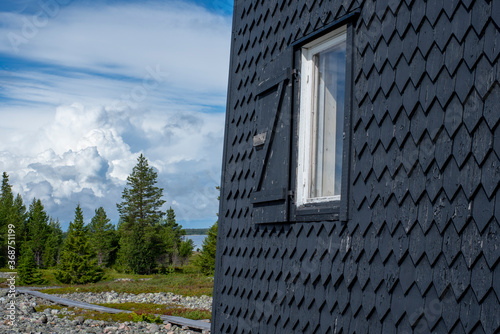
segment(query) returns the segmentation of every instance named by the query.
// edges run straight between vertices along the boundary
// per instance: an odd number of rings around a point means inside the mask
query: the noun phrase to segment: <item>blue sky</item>
[[[208,227],[215,221],[218,207],[216,186],[220,183],[220,177],[231,27],[232,0],[130,1],[102,0],[8,0],[0,2],[0,170],[8,172],[14,192],[20,193],[28,204],[35,197],[41,199],[49,215],[60,220],[65,230],[73,217],[76,204],[82,205],[86,221],[90,220],[96,208],[102,206],[114,222],[118,219],[116,204],[139,154],[143,153],[158,172],[159,186],[164,188],[166,207],[173,206],[180,223],[187,228]]]

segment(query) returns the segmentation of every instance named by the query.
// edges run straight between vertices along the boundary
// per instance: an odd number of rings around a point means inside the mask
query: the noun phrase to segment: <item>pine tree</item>
[[[202,273],[209,275],[214,275],[215,269],[216,251],[217,237],[217,233],[218,223],[216,222],[208,231],[207,236],[203,242],[201,252],[196,262]]]
[[[123,190],[122,197],[122,202],[117,205],[120,216],[120,221],[119,234],[120,236],[118,261],[126,270],[141,274],[146,273],[150,273],[156,265],[156,260],[163,255],[161,243],[161,227],[160,222],[165,213],[161,210],[161,206],[166,202],[162,199],[163,193],[163,189],[156,186],[157,180],[157,174],[152,167],[149,167],[147,159],[141,154],[136,165],[133,169],[132,173],[127,179],[127,187]]]
[[[87,226],[90,239],[93,249],[96,254],[99,266],[105,266],[109,265],[110,258],[117,246],[116,234],[114,226],[110,221],[103,207],[101,207],[95,210],[95,215],[92,219],[90,224]]]
[[[71,284],[82,284],[96,282],[102,279],[104,275],[103,270],[98,267],[96,259],[85,230],[82,211],[79,204],[75,211],[75,219],[70,224],[67,237],[64,244],[60,259],[59,269],[56,273],[56,279],[62,283]]]
[[[38,270],[34,258],[34,254],[32,250],[26,244],[22,250],[17,269],[19,284],[26,285],[31,285],[35,284],[37,285],[44,284],[48,281],[42,278],[42,274]]]
[[[45,247],[45,243],[49,229],[48,225],[49,217],[45,211],[42,202],[38,199],[34,198],[29,208],[27,226],[27,237],[29,246],[32,250],[34,254],[36,263],[38,268],[41,268],[43,264],[43,254]]]
[[[123,223],[119,229],[120,240],[119,245],[118,257],[117,261],[120,268],[125,271],[140,274],[148,274],[152,273],[156,266],[158,261],[164,256],[164,250],[161,235],[161,226],[158,224],[152,225],[147,225],[142,228],[138,224],[132,225],[125,229]]]
[[[166,202],[162,199],[163,193],[163,189],[156,186],[157,180],[157,174],[151,166],[150,168],[146,158],[141,154],[138,159],[138,163],[133,169],[132,174],[127,179],[127,187],[123,190],[122,197],[123,201],[117,205],[120,216],[125,222],[137,224],[141,226],[152,225],[160,220],[166,214],[161,211],[161,206]]]

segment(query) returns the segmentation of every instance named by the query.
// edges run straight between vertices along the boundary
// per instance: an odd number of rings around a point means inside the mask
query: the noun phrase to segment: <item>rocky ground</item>
[[[176,304],[187,308],[211,310],[212,302],[212,298],[208,296],[194,297],[186,297],[169,293],[143,293],[139,294],[119,293],[112,291],[111,292],[93,293],[82,293],[60,294],[52,294],[55,296],[59,297],[93,304],[114,303],[124,303],[128,302],[162,304]]]
[[[122,323],[116,322],[85,319],[81,316],[71,319],[72,311],[45,308],[44,312],[36,312],[35,307],[39,305],[56,305],[49,301],[20,293],[13,299],[8,298],[6,289],[0,293],[0,333],[111,333],[162,333],[175,334],[180,333],[187,334],[196,332],[182,329],[176,326],[166,323],[160,325],[141,322],[126,322]],[[209,306],[211,302],[211,297],[200,297],[202,298],[176,296],[172,294],[144,294],[136,295],[112,293],[58,295],[61,297],[93,303],[117,301],[126,302],[130,301],[135,302],[160,303],[164,301],[180,299],[174,303],[181,303],[187,307]],[[9,309],[10,301],[14,301],[15,309],[12,314]],[[15,319],[12,324],[8,317],[13,315]],[[62,319],[57,315],[63,315]]]

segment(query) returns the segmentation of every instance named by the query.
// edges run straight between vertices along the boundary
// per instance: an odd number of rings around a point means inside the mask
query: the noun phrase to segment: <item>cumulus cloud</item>
[[[0,171],[8,172],[13,188],[29,203],[35,196],[43,201],[50,215],[60,218],[65,228],[72,218],[76,205],[81,204],[88,221],[96,208],[102,205],[114,221],[118,219],[116,205],[139,154],[144,153],[152,166],[157,168],[159,185],[165,189],[166,207],[173,206],[179,219],[187,228],[201,222],[206,226],[215,220],[218,204],[215,186],[219,184],[229,53],[231,19],[229,15],[205,9],[190,2],[177,1],[117,2],[66,2],[51,14],[45,11],[45,22],[33,15],[40,12],[40,1],[25,1],[30,4],[9,12],[0,10],[0,57],[8,60],[0,69]],[[29,32],[29,25],[36,27]]]
[[[220,177],[221,148],[223,128],[223,114],[218,113],[210,114],[195,112],[180,115],[166,111],[159,112],[143,111],[144,118],[136,118],[137,110],[117,111],[102,107],[87,108],[80,104],[59,107],[52,123],[35,136],[35,146],[27,142],[23,153],[14,154],[3,151],[0,157],[4,169],[9,172],[15,190],[28,199],[35,197],[42,199],[53,215],[60,214],[67,218],[78,202],[90,216],[94,209],[102,205],[112,217],[117,218],[115,204],[121,200],[120,195],[139,154],[143,152],[159,173],[159,186],[164,187],[167,206],[173,206],[179,219],[186,222],[214,217],[217,210],[216,190]],[[135,139],[126,135],[131,132],[147,141],[146,149],[140,152],[131,150],[128,142]],[[156,120],[153,125],[148,119]]]

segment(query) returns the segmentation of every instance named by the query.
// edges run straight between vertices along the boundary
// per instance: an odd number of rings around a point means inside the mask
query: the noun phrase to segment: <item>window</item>
[[[296,41],[270,61],[261,69],[255,91],[255,123],[253,143],[254,149],[251,157],[253,174],[245,176],[242,172],[230,171],[237,177],[254,177],[254,184],[250,197],[252,205],[251,217],[253,224],[324,221],[347,221],[349,217],[349,183],[351,159],[351,118],[353,82],[352,76],[354,63],[352,57],[354,37],[352,20],[358,17],[354,12]],[[237,191],[231,196],[242,196]]]
[[[313,203],[340,201],[341,197],[342,169],[344,133],[344,110],[346,87],[346,31],[345,27],[336,30],[303,46],[301,50],[300,108],[299,113],[297,188],[297,199],[296,203],[298,207]]]

